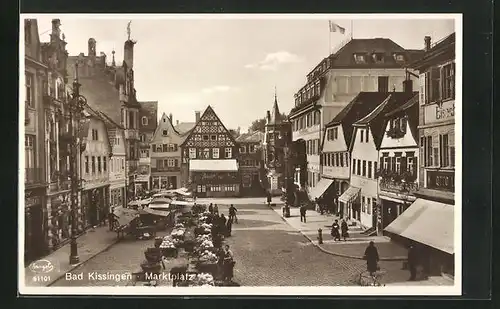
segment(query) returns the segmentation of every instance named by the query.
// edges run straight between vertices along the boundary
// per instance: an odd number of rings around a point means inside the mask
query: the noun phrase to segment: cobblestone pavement
[[[354,279],[366,269],[365,261],[333,256],[320,251],[295,229],[282,220],[280,216],[263,203],[246,205],[233,202],[238,210],[239,223],[233,225],[232,237],[226,238],[226,243],[230,245],[236,260],[234,280],[242,286],[316,286],[355,285]],[[88,275],[89,273],[108,274],[125,274],[138,271],[141,263],[144,259],[144,250],[152,245],[152,240],[126,240],[118,243],[72,271],[73,276],[82,273],[84,278],[80,280],[67,280],[63,278],[57,281],[53,286],[125,286],[130,284],[128,278],[118,278],[123,280],[92,280]],[[381,262],[381,267],[388,274],[382,278],[382,283],[407,281],[408,273],[401,270],[401,262]],[[229,203],[219,203],[219,210],[226,215]],[[157,235],[161,236],[167,232]]]

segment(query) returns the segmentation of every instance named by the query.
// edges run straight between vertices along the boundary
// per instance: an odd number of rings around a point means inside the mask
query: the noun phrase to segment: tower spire
[[[113,48],[112,53],[112,66],[115,67],[116,66],[115,59],[115,51]]]
[[[271,113],[271,120],[270,124],[277,124],[281,122],[280,112],[279,109],[277,99],[277,94],[276,85],[275,87],[274,102],[273,107]]]

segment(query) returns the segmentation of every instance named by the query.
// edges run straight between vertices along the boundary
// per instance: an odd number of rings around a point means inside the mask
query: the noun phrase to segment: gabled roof
[[[209,105],[205,110],[198,121],[197,121],[195,125],[189,132],[184,141],[182,145],[183,145],[188,141],[189,141],[192,136],[195,127],[199,125],[200,123],[208,113],[213,113],[213,114],[216,119],[221,125],[225,131],[228,137],[229,136],[233,143],[237,143],[234,136],[232,135],[224,124],[220,119],[211,106]]]
[[[418,69],[423,66],[426,66],[427,63],[433,59],[439,56],[447,53],[451,51],[453,52],[452,56],[454,57],[455,49],[455,32],[437,42],[427,51],[424,52],[423,56],[409,64],[409,67],[416,69]]]
[[[181,122],[175,126],[175,130],[181,134],[186,134],[188,133],[195,127],[196,123],[194,122]]]
[[[360,92],[347,106],[338,113],[336,117],[329,122],[326,126],[327,127],[345,123],[345,124],[350,125],[365,116],[373,110],[382,102],[388,97],[390,93],[374,92]]]
[[[102,117],[102,112],[97,111],[93,109],[88,105],[87,104],[84,108],[84,115],[86,114],[87,118],[94,118],[98,120],[103,122],[105,126],[105,132],[107,139],[110,153],[112,152],[112,148],[111,141],[109,137],[109,126],[107,125],[112,125],[103,115]],[[90,125],[90,121],[86,121],[87,123],[87,129],[86,127],[87,135],[85,136],[88,136],[88,130]]]
[[[397,107],[385,114],[386,117],[390,117],[397,114],[401,112],[403,112],[418,104],[419,100],[419,99],[418,95],[415,95],[405,103],[402,105]]]
[[[364,117],[360,119],[353,124],[354,127],[364,127],[369,126],[371,134],[377,148],[378,149],[385,133],[385,117],[388,111],[394,110],[396,108],[404,105],[409,101],[413,100],[416,96],[418,99],[418,92],[392,92],[382,103],[377,106],[374,110]],[[355,142],[355,138],[351,138],[350,150]]]
[[[175,132],[173,133],[179,136],[183,135],[181,134],[176,130],[171,121],[170,117],[168,117],[166,113],[163,113],[157,126],[151,138],[151,141],[154,141],[159,133],[159,132],[164,130],[168,130],[168,134],[170,134],[170,132]]]
[[[416,95],[411,98],[405,103],[403,105],[399,106],[385,114],[385,119],[384,123],[382,127],[385,129],[387,122],[391,119],[403,114],[407,116],[409,128],[412,135],[415,141],[418,142],[418,136],[419,114],[419,97],[417,93]]]
[[[263,142],[264,138],[264,133],[259,131],[253,131],[255,132],[244,133],[240,134],[236,139],[237,142],[240,143],[259,143]]]

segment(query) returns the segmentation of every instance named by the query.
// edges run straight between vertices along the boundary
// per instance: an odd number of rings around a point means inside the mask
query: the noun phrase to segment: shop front
[[[43,187],[39,189],[25,189],[25,222],[24,227],[25,229],[24,260],[26,264],[44,255],[47,251],[48,245],[45,238],[46,232],[44,199],[45,191]]]
[[[342,194],[338,199],[340,206],[340,217],[345,217],[359,221],[360,221],[360,211],[361,207],[360,200],[360,188],[355,187],[350,185],[349,188],[344,192]]]
[[[193,172],[192,176],[193,182],[196,186],[196,197],[234,197],[239,196],[240,188],[240,184],[239,177],[237,172]]]
[[[152,186],[151,185],[152,190],[162,190],[177,189],[181,187],[180,179],[180,172],[171,172],[167,173],[163,173],[159,174],[154,172],[151,178]]]
[[[241,196],[255,196],[262,195],[265,191],[261,183],[260,179],[259,170],[253,169],[242,169],[241,174]]]
[[[111,185],[110,188],[110,195],[109,193],[110,199],[110,207],[115,207],[126,206],[125,201],[125,187],[124,183],[120,183],[122,184],[115,185]]]
[[[109,185],[87,189],[82,192],[82,222],[85,229],[97,226],[105,220],[109,211]]]
[[[49,197],[48,212],[48,218],[49,232],[48,230],[49,247],[53,250],[57,249],[68,241],[71,235],[71,197],[70,192],[65,192]]]

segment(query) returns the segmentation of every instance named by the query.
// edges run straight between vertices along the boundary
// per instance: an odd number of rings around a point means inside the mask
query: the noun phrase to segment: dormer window
[[[168,130],[163,130],[162,133],[163,136],[167,136],[168,134]]]
[[[141,120],[143,126],[144,124],[144,126],[147,125],[148,125],[148,118],[145,116],[143,116]]]
[[[356,63],[366,63],[366,59],[365,54],[354,54],[354,59]]]
[[[403,54],[394,54],[394,57],[395,61],[400,62],[404,62],[405,60],[405,58]]]
[[[377,63],[383,63],[384,61],[384,55],[381,53],[373,53],[372,56],[374,62]]]

